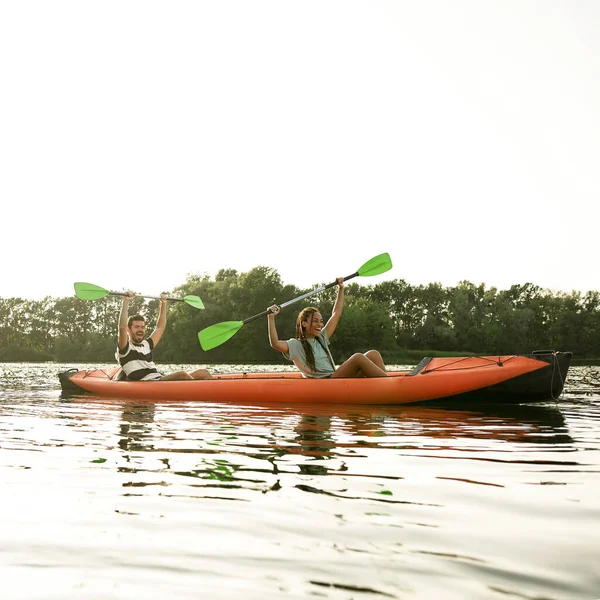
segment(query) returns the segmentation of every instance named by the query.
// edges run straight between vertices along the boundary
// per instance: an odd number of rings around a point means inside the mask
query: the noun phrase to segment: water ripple
[[[540,405],[445,408],[417,406],[390,407],[264,406],[237,404],[136,402],[88,397],[62,400],[56,377],[61,365],[0,365],[0,472],[2,479],[0,522],[4,543],[0,551],[5,585],[17,591],[12,598],[42,597],[51,588],[56,598],[196,597],[200,589],[210,597],[445,598],[592,598],[600,586],[597,570],[599,551],[597,536],[600,459],[600,381],[597,367],[573,368],[561,400]]]

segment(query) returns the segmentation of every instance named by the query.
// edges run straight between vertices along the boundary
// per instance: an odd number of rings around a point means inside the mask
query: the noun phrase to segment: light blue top
[[[308,339],[307,341],[313,351],[315,358],[315,371],[311,371],[307,363],[306,354],[301,341],[295,338],[287,340],[289,352],[284,353],[284,357],[293,362],[305,377],[312,378],[323,378],[331,376],[334,372],[334,368],[331,363],[328,354],[320,343],[315,339]],[[328,348],[330,344],[327,332],[324,328],[319,336],[324,346]]]

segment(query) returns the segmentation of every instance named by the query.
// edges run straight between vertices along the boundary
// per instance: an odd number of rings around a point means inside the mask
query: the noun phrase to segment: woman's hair
[[[297,318],[296,325],[296,339],[300,340],[305,352],[307,361],[307,365],[313,372],[316,370],[314,353],[305,335],[305,331],[302,325],[302,323],[310,320],[311,322],[315,313],[319,313],[319,310],[315,307],[307,307],[300,312]]]

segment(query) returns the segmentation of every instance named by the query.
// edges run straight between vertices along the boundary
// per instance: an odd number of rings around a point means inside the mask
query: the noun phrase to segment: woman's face
[[[309,315],[306,320],[302,322],[302,324],[306,337],[315,337],[319,335],[324,327],[324,322],[322,317],[320,313],[316,312]]]

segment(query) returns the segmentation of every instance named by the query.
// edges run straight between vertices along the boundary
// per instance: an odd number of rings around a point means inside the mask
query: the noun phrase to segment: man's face
[[[131,341],[134,343],[140,343],[143,341],[145,334],[145,321],[133,321],[131,325],[128,329]]]

